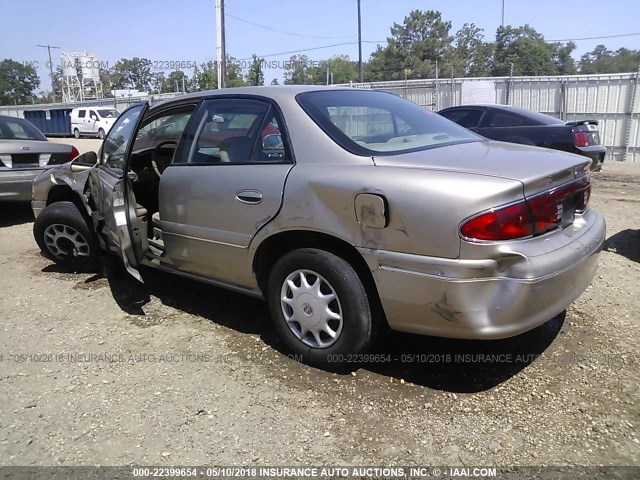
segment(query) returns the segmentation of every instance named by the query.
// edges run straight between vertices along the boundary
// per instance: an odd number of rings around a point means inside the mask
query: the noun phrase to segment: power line
[[[303,49],[284,52],[275,53],[262,55],[256,55],[257,57],[262,58],[272,57],[291,54],[307,52],[308,51],[314,51],[329,48],[348,45],[354,45],[359,43],[356,41],[354,42],[343,42],[334,44],[315,47]],[[363,40],[362,43],[375,44],[386,42],[386,40],[382,41],[371,41]],[[241,61],[250,60],[254,57],[243,58],[237,59],[237,61]]]
[[[616,38],[625,37],[636,36],[640,35],[640,31],[636,33],[619,34],[602,36],[587,37],[579,38],[561,39],[557,39],[545,40],[548,42],[564,42],[571,41],[594,40],[601,39]]]
[[[274,28],[256,23],[239,17],[228,13],[226,13],[226,16],[247,24],[278,33],[299,37],[305,38],[328,39],[334,39],[353,38],[353,36],[320,36],[303,34],[285,31]]]

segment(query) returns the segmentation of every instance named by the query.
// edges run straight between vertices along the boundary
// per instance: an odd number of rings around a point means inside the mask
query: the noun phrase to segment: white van
[[[74,108],[71,113],[71,130],[75,138],[80,138],[81,135],[87,135],[96,136],[103,140],[109,130],[120,114],[115,108],[95,107],[82,107],[80,108]]]

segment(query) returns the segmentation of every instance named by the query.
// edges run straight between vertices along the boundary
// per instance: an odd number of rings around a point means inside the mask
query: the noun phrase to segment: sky
[[[160,67],[171,61],[200,62],[216,58],[215,0],[109,0],[105,2],[30,0],[0,0],[0,8],[4,17],[0,48],[0,59],[8,58],[37,65],[42,82],[41,89],[48,90],[50,86],[47,68],[47,50],[36,44],[60,46],[63,50],[52,50],[53,65],[60,65],[60,51],[92,51],[105,66],[112,66],[119,58],[146,57]],[[266,58],[276,67],[265,72],[265,84],[276,78],[282,80],[282,65],[296,50],[315,49],[300,53],[318,61],[341,53],[354,60],[358,58],[357,35],[357,0],[270,0],[226,0],[227,53],[248,66],[252,53]],[[575,59],[602,43],[612,50],[622,47],[640,50],[640,0],[609,0],[604,3],[578,0],[505,0],[505,25],[519,26],[528,23],[550,40],[578,39],[588,37],[630,34],[639,35],[591,40],[576,40]],[[466,22],[484,29],[487,40],[492,40],[501,21],[502,0],[362,0],[363,59],[367,59],[378,43],[384,44],[394,22],[399,23],[414,9],[441,11],[444,20],[452,21],[452,35]]]

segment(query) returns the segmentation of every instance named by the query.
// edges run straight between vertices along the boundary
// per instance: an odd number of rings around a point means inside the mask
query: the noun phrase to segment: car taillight
[[[574,136],[575,146],[578,147],[587,147],[589,144],[589,135],[585,132],[579,131],[575,131],[573,132]]]
[[[79,152],[75,146],[72,146],[70,154],[68,158],[69,162],[78,156],[79,156]]]
[[[495,208],[471,218],[462,224],[460,232],[463,237],[473,240],[510,240],[542,234],[572,221],[575,212],[581,212],[586,209],[590,196],[590,180],[586,176],[581,179],[537,195],[517,203]]]

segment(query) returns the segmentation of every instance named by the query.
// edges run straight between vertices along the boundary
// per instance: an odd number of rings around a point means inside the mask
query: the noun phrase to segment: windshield
[[[99,108],[98,113],[102,118],[116,118],[119,116],[119,112],[117,110],[113,109],[100,109]]]
[[[426,109],[392,94],[382,92],[357,90],[318,91],[302,93],[297,96],[298,102],[317,124],[337,143],[350,152],[361,155],[389,155],[426,149],[451,144],[482,140],[480,137]]]
[[[30,140],[47,141],[46,137],[35,127],[30,122],[19,118],[12,118],[0,117],[0,139],[5,140]]]

